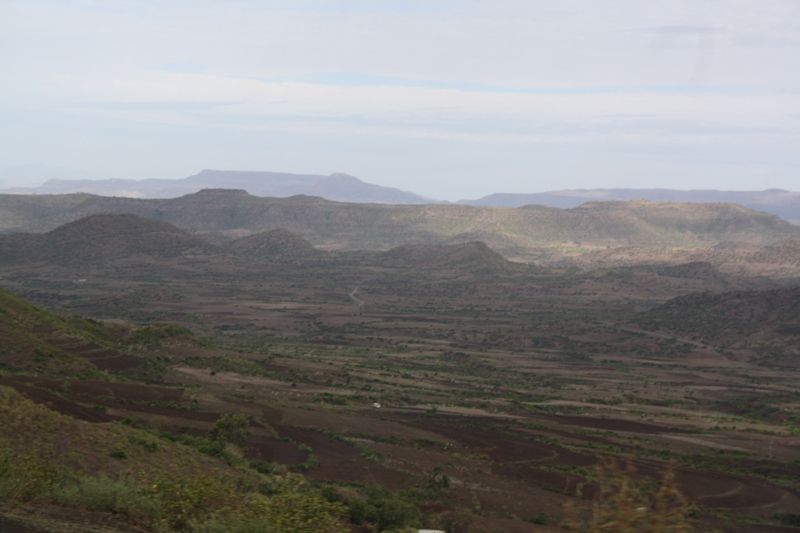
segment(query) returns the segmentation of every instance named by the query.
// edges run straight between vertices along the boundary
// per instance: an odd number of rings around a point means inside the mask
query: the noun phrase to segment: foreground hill
[[[97,376],[99,371],[125,372],[138,371],[143,359],[130,353],[132,347],[143,345],[161,347],[167,345],[195,345],[199,344],[184,327],[158,324],[141,327],[117,324],[106,324],[95,320],[57,314],[42,308],[33,306],[0,288],[0,372],[32,372],[44,375],[51,374],[61,376]]]
[[[104,348],[97,343],[104,340],[98,338],[98,330],[94,323],[78,319],[69,319],[33,306],[5,291],[0,288],[0,337],[2,341],[0,352],[0,369],[7,371],[33,370],[44,371],[63,371],[69,369],[73,371],[86,371],[92,367],[88,360],[70,347],[92,344],[97,348]],[[114,351],[117,356],[122,355]]]
[[[40,196],[0,195],[0,230],[6,232],[48,231],[60,225],[95,213],[130,213],[167,222],[192,233],[235,236],[284,228],[303,237],[319,248],[333,250],[373,249],[384,250],[404,244],[444,244],[482,241],[505,257],[526,260],[548,259],[556,251],[567,254],[624,246],[674,247],[763,246],[800,235],[800,229],[776,217],[731,204],[662,204],[651,202],[592,202],[571,210],[531,206],[519,209],[445,205],[390,205],[337,203],[314,197],[298,196],[284,199],[255,197],[243,191],[205,190],[198,193],[167,200],[142,200],[84,195]]]

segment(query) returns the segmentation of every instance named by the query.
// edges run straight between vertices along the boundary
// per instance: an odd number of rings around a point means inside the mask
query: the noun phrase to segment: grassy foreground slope
[[[116,514],[121,528],[133,525],[156,531],[344,531],[339,519],[343,508],[327,502],[300,475],[265,475],[249,468],[224,425],[204,438],[178,438],[154,431],[129,419],[117,420],[105,414],[93,419],[84,412],[76,412],[81,420],[33,402],[12,388],[1,385],[5,380],[20,387],[18,377],[31,376],[50,387],[49,399],[64,403],[60,395],[83,376],[114,382],[109,374],[97,374],[103,360],[79,355],[87,344],[124,358],[125,346],[133,339],[158,338],[161,333],[150,328],[133,332],[124,326],[110,327],[96,321],[63,317],[30,305],[4,291],[0,291],[0,504],[0,530],[63,531],[93,531],[98,523],[107,523],[106,515],[85,514],[89,511]],[[48,506],[47,520],[32,509]],[[74,524],[76,515],[84,522]]]
[[[45,525],[35,514],[20,512],[32,505],[53,505],[81,510],[81,530],[88,531],[104,519],[84,512],[110,512],[122,518],[121,522],[159,531],[276,531],[331,532],[344,530],[338,519],[341,508],[328,503],[307,486],[300,476],[277,477],[264,475],[252,470],[230,466],[189,446],[167,441],[147,432],[117,423],[92,424],[56,413],[23,397],[12,389],[0,386],[0,427],[4,428],[0,442],[0,519],[5,527],[47,527],[46,531],[60,531],[74,523],[76,512],[50,513]]]
[[[93,345],[100,349],[109,350],[108,341],[113,336],[112,329],[101,327],[98,322],[74,317],[65,317],[31,305],[0,288],[0,360],[0,371],[29,371],[50,372],[62,375],[80,371],[85,371],[93,367],[86,358],[76,354],[70,347]]]

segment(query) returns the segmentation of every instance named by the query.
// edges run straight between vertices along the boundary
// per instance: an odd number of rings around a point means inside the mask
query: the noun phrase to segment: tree
[[[249,418],[244,414],[239,414],[223,413],[216,422],[213,428],[209,431],[208,436],[209,440],[216,442],[224,446],[230,443],[241,447],[245,442],[247,437],[251,432],[247,429],[249,426]]]

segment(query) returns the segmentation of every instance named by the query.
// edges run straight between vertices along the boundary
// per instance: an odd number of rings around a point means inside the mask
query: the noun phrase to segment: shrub
[[[262,474],[271,474],[275,471],[277,466],[276,463],[259,460],[251,460],[249,463],[249,468],[253,469]]]
[[[163,517],[171,527],[179,529],[185,528],[190,520],[205,518],[216,509],[222,509],[234,505],[242,497],[228,484],[226,479],[204,472],[196,472],[190,479],[184,478],[176,478],[166,473],[159,474],[149,481],[142,480],[142,492],[160,500]]]
[[[53,502],[63,506],[90,510],[111,512],[120,514],[136,525],[151,526],[157,523],[162,515],[160,498],[156,495],[143,493],[136,482],[129,480],[114,480],[102,475],[96,478],[90,477],[83,477],[75,483],[62,485],[54,488],[52,496]]]
[[[13,455],[11,450],[3,446],[0,450],[0,506],[12,506],[17,503],[35,500],[46,496],[58,479],[57,469],[50,458],[44,458],[35,453],[31,453],[23,455]]]
[[[230,443],[239,446],[243,446],[250,431],[246,429],[249,425],[249,418],[243,414],[239,414],[223,413],[216,422],[214,427],[209,431],[208,436],[209,440],[225,445]]]
[[[657,490],[648,490],[645,486],[634,481],[631,475],[636,471],[629,462],[624,470],[613,461],[602,467],[598,468],[597,475],[601,488],[598,499],[594,503],[591,520],[585,521],[580,519],[574,507],[567,507],[567,517],[565,525],[571,530],[583,533],[687,533],[692,530],[689,520],[689,508],[687,500],[678,490],[674,480],[674,471],[670,469],[663,474],[660,485]]]
[[[419,516],[419,511],[416,505],[401,494],[394,493],[382,487],[367,488],[368,500],[356,499],[351,499],[347,502],[349,518],[352,523],[359,524],[366,522],[377,525],[378,531],[403,528],[417,520]]]
[[[549,515],[544,512],[540,512],[536,514],[525,520],[530,523],[538,525],[547,525],[549,522]]]
[[[339,504],[330,503],[311,490],[300,477],[291,477],[275,485],[272,497],[253,495],[246,504],[236,508],[234,512],[220,513],[208,520],[191,522],[192,531],[199,533],[329,533],[343,533],[348,530],[341,524],[339,518],[344,508]]]
[[[395,498],[384,501],[378,508],[376,524],[377,524],[379,531],[404,527],[417,518],[419,514],[418,509],[415,504],[403,500],[399,498]]]

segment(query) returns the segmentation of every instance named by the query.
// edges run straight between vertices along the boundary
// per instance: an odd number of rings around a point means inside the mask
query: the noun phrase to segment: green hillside
[[[29,304],[0,288],[0,373],[33,373],[63,377],[94,377],[101,371],[118,372],[135,371],[141,365],[142,359],[131,354],[132,348],[140,346],[158,347],[166,343],[190,345],[199,344],[186,329],[180,326],[165,324],[154,324],[143,326],[104,323],[96,320],[57,314]]]
[[[89,195],[37,196],[0,195],[0,232],[39,232],[51,230],[65,223],[96,213],[128,213],[168,222],[191,233],[238,236],[284,228],[325,249],[362,249],[385,250],[404,244],[449,244],[480,240],[506,257],[530,260],[541,255],[543,249],[573,252],[622,246],[678,247],[763,246],[800,235],[800,228],[773,216],[732,204],[700,204],[640,202],[592,202],[570,210],[532,206],[520,208],[478,207],[459,205],[390,205],[337,203],[314,197],[298,196],[283,199],[255,197],[244,192],[217,189],[165,200],[146,200],[98,197]]]
[[[800,353],[797,348],[800,335],[800,288],[793,288],[763,291],[734,291],[717,294],[707,293],[695,293],[675,298],[638,318],[636,322],[648,329],[669,331],[721,347],[737,346],[753,349],[755,357],[791,357],[792,361],[800,361]]]
[[[326,502],[300,475],[268,476],[247,468],[244,461],[233,457],[225,462],[185,443],[173,442],[154,432],[117,422],[94,424],[60,414],[27,399],[11,388],[0,386],[0,426],[3,430],[0,446],[0,527],[4,531],[100,531],[107,533],[148,530],[166,533],[174,531],[206,532],[227,531],[294,531],[300,533],[330,533],[346,531],[339,519],[342,507]],[[34,513],[29,512],[43,506],[46,512]]]
[[[0,371],[12,372],[25,371],[35,371],[62,375],[88,371],[95,368],[81,353],[88,353],[90,349],[109,355],[123,355],[109,347],[111,338],[114,334],[113,328],[107,328],[95,321],[77,318],[68,318],[30,305],[0,288]]]
[[[125,359],[123,346],[133,343],[145,344],[186,331],[181,328],[109,326],[96,321],[64,317],[30,305],[0,289],[0,521],[0,531],[101,531],[108,533],[137,530],[206,532],[227,531],[257,531],[342,532],[341,507],[327,502],[302,476],[290,474],[279,476],[263,474],[251,468],[233,439],[233,429],[220,418],[208,436],[191,438],[153,430],[149,424],[109,414],[106,406],[87,407],[76,402],[102,401],[97,396],[77,393],[101,385],[102,394],[114,394],[108,391],[171,391],[179,396],[183,389],[150,387],[96,372],[114,367],[109,361]],[[251,422],[241,415],[245,426]],[[42,508],[46,512],[30,512]]]

